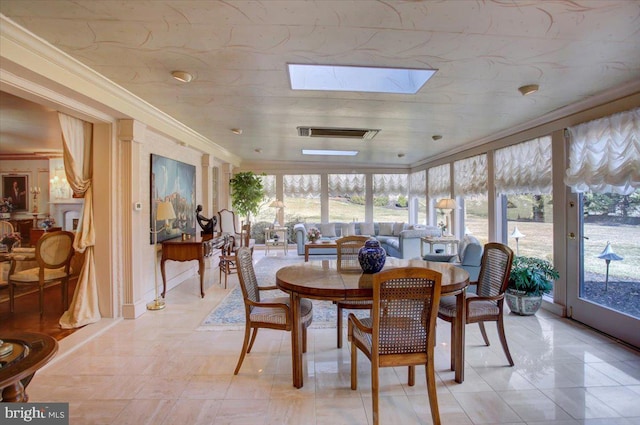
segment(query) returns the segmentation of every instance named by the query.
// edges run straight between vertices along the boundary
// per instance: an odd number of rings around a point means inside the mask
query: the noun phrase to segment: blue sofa
[[[483,247],[476,237],[466,234],[459,245],[459,255],[441,254],[427,254],[422,258],[429,261],[444,262],[450,262],[466,270],[469,274],[470,278],[470,282],[476,282],[478,279],[481,266],[483,251]]]
[[[373,222],[373,234],[364,233],[377,239],[385,250],[388,256],[393,257],[407,259],[420,258],[420,250],[421,242],[420,238],[430,236],[441,236],[441,230],[434,226],[415,226],[404,223],[383,223]],[[371,226],[364,223],[346,223],[334,222],[332,223],[299,223],[294,226],[294,238],[297,248],[298,255],[305,255],[304,245],[308,240],[306,236],[308,228],[315,227],[321,231],[325,230],[323,239],[335,240],[343,236],[343,231],[348,227],[358,235],[363,234],[361,230]],[[317,248],[310,249],[310,255],[325,255],[336,254],[336,249],[324,247],[320,243]]]

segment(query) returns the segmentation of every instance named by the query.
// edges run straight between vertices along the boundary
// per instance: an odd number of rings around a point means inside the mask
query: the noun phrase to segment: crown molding
[[[141,121],[151,127],[204,153],[208,153],[237,166],[241,162],[241,158],[213,142],[162,111],[73,58],[39,37],[23,28],[0,13],[0,57],[2,61],[0,67],[4,69],[9,65],[7,61],[74,92],[89,99],[97,100],[102,106],[106,107],[113,116],[109,121],[121,118],[130,118]],[[5,81],[0,78],[0,83],[12,85],[20,81]],[[7,75],[3,72],[0,77]]]

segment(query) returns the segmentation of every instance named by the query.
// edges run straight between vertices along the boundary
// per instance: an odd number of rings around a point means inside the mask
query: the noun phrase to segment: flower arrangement
[[[53,219],[53,218],[49,216],[43,220],[40,224],[40,227],[47,230],[51,228],[55,223],[55,219]]]
[[[442,221],[441,220],[438,224],[438,226],[441,230],[442,235],[445,235],[447,231],[447,227],[445,223]]]
[[[13,233],[7,233],[3,235],[1,240],[0,241],[3,245],[6,245],[9,249],[10,251],[13,246],[13,245],[22,240],[20,233],[16,232],[11,232]]]
[[[13,211],[14,207],[13,202],[12,204],[12,200],[9,196],[9,198],[1,198],[0,207],[0,213],[10,213]]]
[[[321,234],[318,228],[312,227],[307,231],[307,235],[308,239],[312,242],[314,242],[321,238],[322,235]]]

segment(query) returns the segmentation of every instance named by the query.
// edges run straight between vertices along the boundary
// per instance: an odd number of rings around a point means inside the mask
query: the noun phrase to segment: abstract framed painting
[[[178,237],[184,234],[195,235],[196,231],[195,205],[196,201],[196,166],[151,153],[150,197],[151,201],[150,210],[150,229],[160,229],[167,224],[167,228],[158,233],[158,242]],[[170,202],[177,217],[173,220],[154,222],[156,217],[156,209],[159,202]],[[154,236],[152,232],[149,243],[154,244]]]

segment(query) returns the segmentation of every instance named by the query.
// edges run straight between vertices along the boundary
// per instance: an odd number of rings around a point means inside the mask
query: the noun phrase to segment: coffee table
[[[331,248],[335,248],[337,251],[337,244],[335,240],[327,240],[329,241],[325,241],[309,242],[305,243],[305,262],[308,262],[309,260],[310,249]]]

